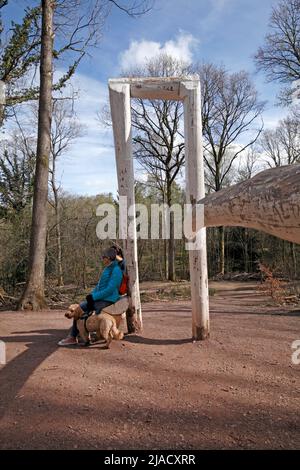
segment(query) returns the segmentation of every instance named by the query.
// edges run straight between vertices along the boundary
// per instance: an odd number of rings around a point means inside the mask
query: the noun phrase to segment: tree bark
[[[168,280],[173,281],[175,281],[175,252],[174,229],[174,214],[170,212],[170,237],[168,241]],[[170,179],[168,173],[167,176],[167,204],[169,208],[170,209],[172,202],[172,195],[171,191],[172,191]]]
[[[19,310],[29,308],[35,310],[39,310],[46,307],[44,288],[45,276],[46,236],[47,228],[47,210],[49,162],[51,139],[52,84],[53,80],[52,66],[53,44],[53,18],[54,2],[51,0],[42,0],[42,23],[41,46],[40,79],[39,113],[38,118],[38,132],[36,169],[33,201],[31,234],[29,260],[29,274],[25,289],[18,306]]]
[[[167,280],[168,280],[169,267],[169,259],[168,244],[168,240],[166,237],[163,241],[164,259],[164,279]],[[165,211],[165,195],[163,192],[163,216],[162,225],[163,223],[166,227],[167,221],[167,215]],[[163,234],[163,229],[162,232]]]
[[[55,157],[53,157],[52,170],[51,179],[51,183],[54,199],[55,223],[56,244],[57,252],[57,285],[60,287],[64,285],[63,279],[62,258],[61,232],[61,225],[60,210],[58,192],[56,185],[55,179],[56,163]]]
[[[3,122],[4,118],[4,114],[6,99],[6,86],[4,82],[5,81],[0,80],[0,127],[2,127]]]
[[[169,265],[168,245],[168,240],[166,239],[163,240],[164,258],[164,279],[166,280],[168,279]]]
[[[286,241],[284,240],[282,240],[282,261],[283,265],[286,265]]]
[[[290,247],[292,262],[292,275],[295,280],[297,277],[297,259],[295,245],[294,243],[290,243]]]
[[[249,271],[249,248],[248,244],[249,240],[248,234],[248,230],[249,229],[245,228],[243,230],[243,237],[244,259],[244,270],[247,274]]]
[[[175,268],[175,250],[174,229],[174,215],[172,212],[170,215],[170,236],[168,246],[169,267],[168,274],[168,280],[172,281],[176,281]]]
[[[87,238],[88,226],[88,222],[85,227],[84,245],[83,248],[83,254],[82,273],[82,285],[84,289],[87,289]]]
[[[225,273],[225,231],[224,226],[220,226],[218,232],[219,230],[219,275],[220,273],[223,277]]]
[[[57,200],[55,201],[56,223],[56,233],[57,255],[57,283],[60,288],[64,285],[63,275],[62,262],[62,254],[61,233],[61,223],[60,214],[59,201]]]

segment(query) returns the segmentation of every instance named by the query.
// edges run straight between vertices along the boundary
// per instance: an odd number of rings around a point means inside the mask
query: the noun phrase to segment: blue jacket
[[[94,301],[102,300],[109,301],[113,303],[117,302],[120,298],[119,290],[122,280],[123,274],[117,260],[114,260],[109,266],[105,267],[103,271],[99,281],[97,285],[92,292],[92,296]]]

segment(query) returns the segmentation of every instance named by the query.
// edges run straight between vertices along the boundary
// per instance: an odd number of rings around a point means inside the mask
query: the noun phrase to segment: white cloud
[[[163,53],[170,55],[176,59],[188,63],[192,63],[193,48],[198,41],[193,35],[185,32],[180,32],[175,40],[171,39],[164,43],[144,40],[131,42],[129,48],[122,53],[120,57],[120,64],[122,69],[127,69],[139,66],[143,66],[147,60],[151,59],[160,54]]]

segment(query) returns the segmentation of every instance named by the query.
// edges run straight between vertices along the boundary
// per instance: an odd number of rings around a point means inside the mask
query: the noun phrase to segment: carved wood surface
[[[300,165],[288,165],[266,170],[246,181],[208,196],[200,201],[204,206],[204,223],[205,227],[216,226],[239,226],[257,229],[286,240],[300,244]]]

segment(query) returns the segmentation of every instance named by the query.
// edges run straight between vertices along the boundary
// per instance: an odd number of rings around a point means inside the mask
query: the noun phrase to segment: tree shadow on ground
[[[57,341],[65,335],[65,329],[46,329],[47,330],[24,331],[13,332],[11,336],[1,336],[0,339],[6,343],[25,343],[26,350],[16,356],[0,369],[0,420],[9,406],[30,376],[40,365],[48,357],[58,348]],[[31,332],[35,334],[30,335]]]
[[[20,331],[15,331],[9,336],[1,336],[0,339],[6,343],[22,343],[26,348],[26,350],[17,355],[4,366],[0,368],[0,420],[28,379],[41,364],[53,353],[58,349],[57,344],[58,340],[65,336],[65,329],[46,329],[44,330]],[[126,335],[123,340],[130,343],[153,345],[179,345],[192,342],[190,338],[174,339],[157,339],[147,338],[137,335]],[[103,349],[101,342],[98,342],[92,345],[92,349],[98,348]],[[67,348],[72,348],[77,349],[77,346]]]
[[[274,316],[284,316],[299,317],[300,319],[300,310],[292,310],[284,312],[273,313]]]
[[[189,343],[193,342],[191,338],[173,339],[161,339],[147,338],[139,335],[131,334],[129,335],[125,335],[124,340],[125,341],[132,343],[140,344],[155,345],[179,345]]]

